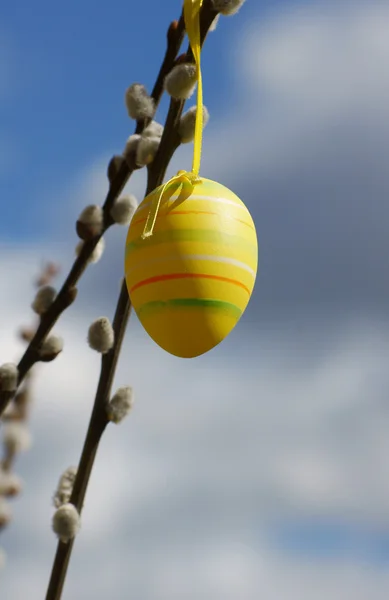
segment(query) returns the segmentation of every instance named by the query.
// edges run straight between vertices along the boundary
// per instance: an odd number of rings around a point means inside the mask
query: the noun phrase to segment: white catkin
[[[178,132],[182,143],[188,143],[193,141],[195,133],[195,125],[196,121],[197,107],[193,106],[182,116],[179,122],[178,128]],[[203,105],[203,128],[206,126],[209,120],[209,113],[206,107]]]
[[[128,113],[131,118],[138,120],[152,117],[155,110],[155,102],[148,94],[144,85],[138,83],[134,83],[126,90],[125,97],[125,102]]]
[[[133,391],[130,386],[126,386],[118,389],[108,404],[107,409],[107,415],[110,421],[114,422],[116,424],[120,423],[129,413],[133,405]]]
[[[138,204],[136,197],[132,194],[128,194],[128,195],[121,197],[115,201],[111,209],[110,214],[115,223],[122,225],[128,225],[130,222],[137,208]]]
[[[28,450],[30,448],[32,440],[31,435],[25,423],[17,421],[11,421],[4,424],[3,429],[3,443],[6,450],[9,454],[13,455],[20,452]]]
[[[100,353],[104,354],[108,352],[113,346],[114,342],[114,332],[111,323],[107,317],[100,317],[93,322],[90,326],[88,332],[88,342],[90,347]]]
[[[18,376],[18,369],[16,364],[12,363],[6,363],[0,366],[0,390],[7,392],[11,392],[15,390],[17,386]]]
[[[102,236],[98,242],[95,247],[89,258],[88,262],[91,263],[97,263],[100,259],[103,254],[105,246],[105,241],[103,237]],[[77,256],[79,256],[83,247],[85,242],[84,241],[80,241],[77,245],[75,249],[75,252]]]
[[[225,16],[231,16],[237,13],[242,6],[246,0],[211,0],[214,9],[220,13]]]
[[[69,502],[73,488],[77,472],[77,468],[70,465],[61,476],[57,488],[53,497],[53,505],[57,508]]]
[[[99,242],[98,242],[93,251],[90,257],[89,262],[92,263],[97,263],[100,259],[102,255],[105,248],[105,242],[104,238],[100,238]]]
[[[142,133],[142,137],[161,137],[163,133],[164,129],[164,126],[156,121],[152,120],[149,124],[143,131]]]
[[[79,216],[78,219],[79,222],[93,229],[94,234],[97,235],[101,233],[103,229],[104,218],[103,211],[102,207],[97,205],[87,205],[83,210]]]
[[[137,148],[141,138],[141,134],[132,134],[127,140],[125,148],[123,154],[125,158],[128,158],[132,153],[136,153]]]
[[[195,64],[189,63],[183,63],[175,66],[165,78],[164,85],[167,92],[170,96],[176,99],[188,99],[194,92],[197,81],[197,68]]]
[[[53,302],[56,296],[56,289],[48,285],[41,288],[37,291],[36,295],[32,304],[32,308],[36,314],[41,315],[45,313],[49,308]]]
[[[0,468],[0,496],[14,496],[20,493],[22,489],[22,480],[15,474],[11,472],[6,472]]]
[[[54,357],[60,353],[63,349],[63,341],[61,337],[54,335],[50,335],[43,343],[39,354],[43,357],[47,357],[52,356]]]
[[[53,530],[61,541],[66,543],[75,537],[80,528],[80,516],[76,508],[73,504],[67,503],[61,506],[55,511],[52,522],[52,526]]]
[[[139,166],[144,166],[150,164],[153,160],[155,156],[159,146],[161,137],[141,137],[141,138],[137,147],[136,156],[136,164]]]

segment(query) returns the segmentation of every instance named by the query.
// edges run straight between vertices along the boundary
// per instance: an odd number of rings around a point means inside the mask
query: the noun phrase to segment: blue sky
[[[9,199],[9,209],[0,224],[0,234],[9,238],[38,239],[42,232],[39,218],[33,218],[38,204],[50,194],[52,189],[66,181],[68,175],[87,165],[92,156],[121,149],[132,128],[124,106],[124,89],[134,80],[143,82],[151,89],[165,48],[166,8],[169,7],[169,19],[179,15],[179,3],[169,0],[169,3],[153,2],[151,15],[149,3],[140,3],[134,10],[126,2],[102,3],[97,6],[91,2],[71,2],[61,7],[40,0],[33,6],[26,2],[23,7],[10,5],[2,9],[2,26],[7,64],[5,91],[0,99],[3,118],[2,137],[10,146],[9,168],[1,175],[1,184]],[[204,70],[206,102],[215,109],[215,116],[232,110],[236,100],[227,63],[220,64],[219,58],[231,51],[229,40],[239,43],[239,32],[249,20],[260,18],[262,12],[283,2],[261,2],[259,6],[248,3],[237,24],[225,19],[223,40],[210,35],[204,53]],[[20,161],[24,162],[24,177],[17,176]],[[23,200],[28,195],[28,202]]]
[[[40,1],[32,5],[26,2],[21,6],[9,5],[2,10],[2,26],[7,40],[8,84],[2,99],[3,124],[1,133],[16,149],[12,167],[2,175],[2,185],[7,191],[11,209],[1,223],[1,236],[39,238],[39,219],[34,217],[41,193],[46,194],[48,189],[66,180],[66,175],[88,164],[91,157],[108,149],[119,150],[132,130],[124,105],[124,91],[132,80],[143,81],[151,90],[165,47],[166,11],[172,18],[179,15],[179,3],[171,1],[167,3],[154,2],[151,11],[149,3],[139,3],[134,10],[127,2],[100,3],[98,7],[94,2],[72,2],[60,7],[48,2]],[[231,94],[227,67],[218,65],[218,57],[227,43],[227,37],[217,42],[210,36],[204,62],[204,75],[207,79],[206,100],[225,111],[223,99]],[[245,19],[257,16],[257,11],[250,5],[237,27],[226,22],[226,35],[236,36]],[[24,163],[24,178],[15,176],[19,169],[19,159]],[[23,201],[27,193],[29,202]]]
[[[260,270],[254,296],[240,325],[214,352],[186,364],[159,353],[133,319],[116,380],[135,385],[137,409],[122,429],[108,432],[97,464],[65,598],[102,597],[115,588],[115,600],[127,597],[130,588],[140,600],[229,598],[228,593],[241,600],[318,600],[384,600],[389,590],[388,438],[389,416],[387,407],[389,334],[388,238],[389,64],[389,3],[364,0],[262,2],[248,0],[237,16],[223,19],[208,38],[203,53],[204,94],[211,118],[205,133],[202,173],[231,187],[246,202],[256,222],[260,249]],[[0,221],[0,274],[8,284],[0,296],[1,315],[0,363],[10,360],[23,350],[14,339],[14,329],[29,318],[30,281],[45,256],[58,258],[65,272],[73,257],[75,219],[85,204],[102,202],[106,188],[105,166],[110,155],[121,151],[133,128],[124,106],[124,89],[138,80],[151,89],[165,46],[165,28],[180,13],[179,1],[147,2],[75,3],[24,2],[2,8],[0,33],[0,187],[2,214]],[[90,320],[113,311],[121,275],[124,229],[109,234],[103,261],[86,272],[76,304],[55,328],[66,339],[63,357],[38,372],[32,424],[34,448],[19,460],[18,471],[26,482],[23,497],[15,503],[15,517],[1,541],[9,556],[4,578],[8,599],[23,597],[25,584],[42,596],[54,549],[49,501],[60,471],[78,459],[99,367],[84,342]],[[104,581],[92,582],[77,564],[84,558],[93,570],[109,569]],[[190,148],[182,148],[173,162],[172,171],[190,165]],[[141,198],[144,180],[141,172],[128,187]],[[135,573],[124,568],[119,556],[131,556]],[[34,538],[39,558],[33,564],[28,540]],[[108,558],[97,551],[102,535],[106,541]],[[22,564],[27,574],[23,583],[14,578]],[[188,587],[198,585],[197,595],[189,595]],[[163,123],[165,100],[157,117]]]

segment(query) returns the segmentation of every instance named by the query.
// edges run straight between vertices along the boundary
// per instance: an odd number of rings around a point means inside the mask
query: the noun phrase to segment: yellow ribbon
[[[151,208],[147,218],[142,236],[142,240],[152,235],[163,195],[169,186],[175,182],[180,182],[184,185],[189,183],[193,187],[194,183],[199,183],[201,180],[199,176],[201,157],[203,122],[203,100],[202,79],[200,61],[201,48],[200,31],[200,9],[204,0],[184,0],[184,15],[185,27],[197,69],[197,91],[196,114],[192,171],[179,171],[176,176],[172,177],[169,181],[164,184],[160,193],[152,202]]]
[[[193,174],[198,178],[200,167],[203,124],[203,101],[202,80],[200,60],[201,49],[200,32],[200,10],[203,0],[184,0],[184,16],[185,26],[191,48],[197,69],[197,77],[198,81],[197,94],[197,104],[194,143],[194,151],[192,169]]]

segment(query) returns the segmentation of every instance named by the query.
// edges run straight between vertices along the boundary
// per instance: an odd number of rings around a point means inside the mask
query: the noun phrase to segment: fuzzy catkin
[[[22,482],[20,478],[14,473],[5,471],[0,468],[0,496],[14,496],[20,493],[22,489]]]
[[[87,205],[83,210],[79,216],[77,221],[77,225],[82,227],[83,230],[88,233],[88,238],[93,237],[102,233],[104,224],[104,216],[102,207],[98,205]],[[82,239],[87,239],[85,235],[82,234],[81,230],[79,230],[79,234]]]
[[[134,83],[126,90],[125,99],[126,108],[131,119],[142,120],[146,118],[150,118],[153,116],[155,109],[155,101],[149,96],[145,87],[144,84]]]
[[[125,148],[123,153],[125,158],[129,158],[130,155],[136,152],[139,143],[141,138],[141,134],[131,134],[127,140]]]
[[[170,96],[176,99],[188,99],[193,94],[197,81],[197,68],[195,64],[189,63],[182,63],[175,66],[165,78],[164,85],[167,92]]]
[[[128,195],[121,197],[115,201],[110,211],[110,214],[114,222],[121,225],[128,225],[130,222],[137,208],[138,204],[136,197],[132,194],[128,194]]]
[[[3,425],[3,442],[6,452],[12,455],[29,449],[31,445],[31,435],[25,423],[18,421],[9,421]]]
[[[49,309],[54,300],[56,296],[56,290],[52,286],[46,285],[38,290],[31,306],[35,313],[41,316]]]
[[[56,335],[52,335],[45,339],[41,347],[40,352],[40,357],[45,359],[49,358],[54,359],[63,349],[63,339]]]
[[[113,346],[114,342],[114,332],[111,323],[107,317],[100,317],[93,322],[90,326],[88,332],[88,342],[90,347],[100,353],[104,354],[108,352]]]
[[[182,116],[179,122],[178,128],[178,132],[182,143],[188,143],[193,141],[195,133],[195,128],[197,111],[197,107],[193,106]],[[203,128],[206,126],[209,120],[209,113],[206,107],[203,105]]]
[[[73,488],[77,472],[77,468],[70,465],[61,476],[57,488],[53,497],[53,505],[57,508],[69,502]]]
[[[142,137],[161,137],[163,133],[164,129],[163,125],[154,120],[149,123],[149,125],[143,130],[142,135]]]
[[[108,404],[107,409],[107,415],[110,421],[116,424],[120,423],[123,419],[127,416],[131,409],[133,404],[133,391],[130,386],[126,386],[118,389]]]
[[[54,514],[52,522],[52,526],[53,530],[61,541],[67,543],[76,536],[80,528],[80,516],[75,506],[69,502],[59,507]]]
[[[160,142],[160,137],[152,136],[154,137],[144,137],[142,136],[137,147],[136,154],[136,164],[139,166],[144,166],[150,164],[154,159],[158,149]]]
[[[89,257],[88,262],[91,263],[96,263],[99,261],[103,254],[105,246],[105,241],[103,237],[100,239]],[[82,239],[77,245],[75,249],[75,252],[77,256],[79,256],[85,244],[85,243]]]
[[[12,363],[6,363],[0,366],[0,390],[6,392],[11,392],[15,390],[17,386],[18,376],[18,369],[16,364]]]
[[[93,263],[97,263],[100,259],[101,258],[105,248],[105,242],[104,238],[101,238],[95,247],[89,259],[89,262]]]

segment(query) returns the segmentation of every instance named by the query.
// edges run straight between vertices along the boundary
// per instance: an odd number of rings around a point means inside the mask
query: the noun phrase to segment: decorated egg
[[[163,192],[163,185],[156,189],[143,200],[134,215],[128,231],[125,254],[125,276],[131,302],[142,325],[153,340],[166,351],[178,357],[187,358],[195,357],[207,352],[221,342],[237,324],[249,301],[255,282],[258,258],[257,238],[254,224],[250,214],[242,201],[231,190],[216,182],[202,178],[200,182],[187,186],[179,182],[172,184]],[[152,235],[143,237],[146,222],[152,206],[157,202],[161,198]]]

